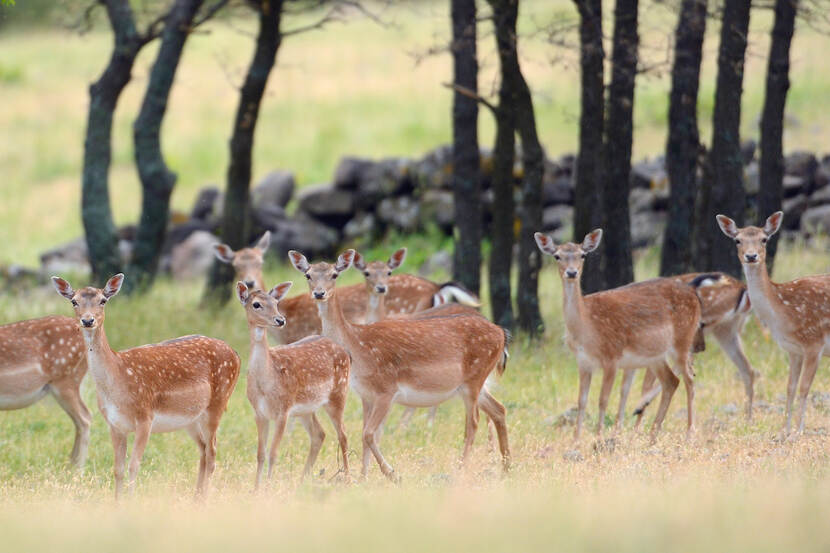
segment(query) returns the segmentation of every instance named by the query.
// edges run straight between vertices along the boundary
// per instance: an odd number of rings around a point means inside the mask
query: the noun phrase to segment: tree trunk
[[[482,220],[480,173],[480,158],[477,129],[478,101],[455,90],[453,100],[453,183],[456,229],[453,271],[454,279],[478,294],[480,287]],[[476,50],[476,9],[475,0],[451,0],[452,31],[453,35],[452,48],[454,67],[454,84],[477,93],[478,68]]]
[[[170,92],[185,43],[190,33],[193,20],[204,0],[176,0],[165,22],[160,49],[152,68],[141,108],[133,127],[136,162],[143,192],[141,217],[138,225],[132,262],[129,269],[128,290],[148,287],[154,278],[169,219],[169,201],[177,176],[167,167],[161,150],[160,129],[165,113]]]
[[[637,71],[638,49],[638,0],[617,0],[615,4],[612,61],[612,76],[608,97],[608,117],[605,129],[605,169],[604,173],[605,243],[603,259],[605,287],[614,288],[632,282],[634,277],[631,246],[629,203],[632,141],[633,137],[633,112],[635,79]]]
[[[758,202],[759,216],[765,218],[782,208],[784,167],[783,146],[783,126],[786,100],[789,87],[789,54],[791,42],[794,31],[798,0],[776,0],[775,9],[775,20],[773,28],[768,63],[765,98],[761,121],[760,160],[760,188]],[[770,238],[767,248],[767,266],[772,272],[779,234]]]
[[[579,125],[579,149],[576,165],[574,211],[574,241],[579,242],[592,230],[602,225],[604,220],[603,211],[601,169],[602,134],[604,118],[604,54],[602,38],[602,0],[574,0],[580,15],[581,110]],[[586,257],[581,283],[584,293],[592,293],[605,288],[600,267],[600,257],[595,255]]]
[[[693,267],[692,256],[693,232],[695,220],[695,201],[697,189],[698,152],[700,147],[699,132],[697,122],[697,104],[702,56],[702,47],[705,33],[707,0],[683,0],[681,6],[675,34],[675,58],[672,70],[672,85],[669,110],[669,133],[666,149],[666,164],[670,185],[670,195],[668,217],[661,254],[660,275],[667,276],[691,272]]]
[[[700,258],[696,257],[699,269],[704,271],[719,270],[740,278],[741,268],[730,239],[722,234],[715,223],[715,214],[720,213],[728,215],[742,226],[744,218],[745,196],[743,181],[743,166],[740,145],[740,122],[742,87],[745,55],[750,14],[750,0],[725,0],[723,12],[718,61],[718,70],[713,121],[713,132],[712,145],[708,162],[712,180],[704,181],[703,186],[709,186],[704,197],[708,200],[702,203],[699,238],[703,253]]]
[[[274,66],[281,41],[280,26],[283,0],[262,0],[257,3],[259,27],[254,55],[241,89],[230,145],[230,155],[221,232],[223,241],[235,250],[246,247],[250,230],[250,188],[253,145],[258,114],[269,76]],[[227,285],[233,281],[234,270],[231,265],[216,260],[209,276],[204,296],[205,301],[223,304],[231,298],[231,288]]]
[[[108,64],[99,78],[89,89],[90,100],[85,138],[82,177],[82,217],[93,275],[91,280],[100,285],[114,274],[123,270],[118,248],[118,238],[111,211],[108,187],[108,175],[111,159],[111,141],[113,116],[121,93],[131,78],[131,71],[137,54],[146,42],[138,33],[129,0],[110,0],[105,3],[108,18],[114,34],[114,47]]]

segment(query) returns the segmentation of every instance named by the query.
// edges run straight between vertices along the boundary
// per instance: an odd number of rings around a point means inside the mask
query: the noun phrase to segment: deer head
[[[293,283],[289,281],[280,284],[274,287],[267,293],[257,289],[251,290],[245,283],[240,281],[236,286],[237,296],[245,309],[249,325],[255,327],[281,327],[286,324],[286,320],[279,310],[278,302],[287,294]]]
[[[230,264],[234,267],[236,279],[246,284],[249,289],[264,289],[264,282],[262,272],[264,254],[270,243],[270,231],[266,231],[254,247],[241,249],[236,251],[226,244],[214,244],[214,254],[220,261]]]
[[[95,329],[103,325],[105,314],[104,309],[108,300],[119,292],[124,279],[123,272],[110,278],[102,290],[91,286],[83,288],[78,291],[74,291],[69,283],[62,278],[53,275],[52,280],[57,291],[61,295],[71,301],[80,325],[84,329]]]
[[[733,239],[736,245],[738,258],[743,265],[765,264],[767,240],[780,229],[783,217],[783,211],[778,211],[768,217],[763,228],[752,226],[738,228],[734,220],[724,215],[717,214],[716,218],[720,228],[725,235]]]
[[[339,256],[335,264],[320,262],[313,264],[309,264],[305,256],[299,252],[292,250],[288,253],[289,259],[297,270],[304,274],[307,279],[312,298],[318,301],[326,301],[334,295],[335,282],[341,272],[346,270],[352,265],[355,255],[355,250],[349,248]]]
[[[543,253],[553,256],[556,261],[560,276],[566,281],[578,281],[581,275],[585,259],[588,253],[592,252],[599,246],[602,236],[602,229],[596,229],[586,235],[581,244],[567,243],[557,246],[549,236],[539,232],[534,235],[537,245]]]
[[[375,261],[367,263],[365,259],[359,252],[355,252],[353,264],[356,269],[362,272],[365,278],[367,289],[370,294],[378,294],[382,295],[388,293],[388,283],[393,271],[402,265],[407,253],[406,248],[401,248],[392,254],[387,262],[379,261]]]

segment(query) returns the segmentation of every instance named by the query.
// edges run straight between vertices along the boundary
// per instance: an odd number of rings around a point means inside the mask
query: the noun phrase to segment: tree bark
[[[574,241],[579,242],[592,230],[602,225],[604,220],[603,211],[601,169],[601,156],[603,137],[604,107],[604,54],[602,38],[602,0],[574,0],[580,15],[580,30],[581,108],[579,127],[579,148],[576,165],[574,211]],[[600,267],[600,256],[594,255],[586,258],[581,281],[585,293],[597,292],[605,287]]]
[[[765,99],[761,121],[760,160],[760,188],[758,202],[759,216],[764,218],[782,208],[784,167],[783,144],[783,128],[786,100],[790,84],[789,78],[790,48],[798,5],[798,0],[776,0],[775,9],[775,21],[773,26],[767,72]],[[771,236],[767,248],[767,266],[772,272],[779,234]]]
[[[94,284],[102,285],[110,276],[123,270],[118,248],[118,237],[111,210],[108,186],[108,176],[111,160],[111,144],[113,117],[120,94],[131,79],[131,71],[139,51],[147,41],[137,30],[129,0],[107,0],[105,4],[108,19],[114,33],[114,47],[108,64],[99,78],[89,89],[90,100],[85,138],[82,177],[82,216]]]
[[[698,245],[702,254],[694,256],[699,269],[704,271],[719,270],[740,278],[741,268],[730,239],[722,234],[715,223],[715,214],[720,213],[728,215],[742,226],[744,218],[745,196],[743,181],[743,166],[740,145],[740,122],[742,87],[745,55],[750,14],[750,0],[725,0],[723,12],[718,59],[718,69],[713,120],[713,139],[708,163],[712,178],[704,181],[703,186],[708,188],[704,193],[704,200],[701,204],[700,218],[697,222],[700,227]]]
[[[147,287],[151,284],[157,270],[159,258],[169,219],[169,201],[177,176],[166,164],[161,150],[160,129],[166,111],[169,95],[185,43],[190,33],[194,18],[204,0],[176,0],[165,22],[160,49],[152,68],[145,94],[139,114],[133,125],[135,156],[143,192],[141,216],[138,225],[132,262],[129,269],[130,277],[124,284],[130,283],[128,290]]]
[[[691,272],[693,267],[692,251],[695,217],[695,201],[697,190],[697,172],[700,141],[697,120],[697,104],[702,56],[702,47],[705,33],[707,0],[682,0],[675,35],[675,58],[672,70],[672,82],[669,111],[669,133],[666,148],[666,164],[670,185],[670,195],[668,217],[661,254],[660,275],[667,276]]]
[[[480,158],[477,129],[478,115],[478,101],[456,90],[453,97],[453,186],[456,229],[453,278],[478,295],[480,288],[482,221],[480,170]],[[478,64],[476,50],[476,0],[451,0],[452,35],[452,50],[454,66],[454,83],[477,94]]]
[[[255,51],[240,92],[239,100],[230,143],[230,154],[221,233],[223,241],[235,250],[246,247],[250,231],[250,188],[253,146],[259,111],[269,77],[276,61],[276,57],[281,41],[280,28],[283,0],[261,0],[254,3],[258,12],[259,26]],[[209,275],[204,297],[204,301],[225,304],[231,297],[231,288],[227,285],[233,281],[234,270],[231,265],[216,260]]]
[[[615,4],[612,59],[612,76],[608,97],[608,117],[605,129],[605,169],[604,173],[605,243],[603,259],[603,271],[606,288],[614,288],[632,282],[634,278],[631,245],[629,202],[632,144],[633,136],[633,116],[634,94],[638,55],[638,0],[617,0]]]

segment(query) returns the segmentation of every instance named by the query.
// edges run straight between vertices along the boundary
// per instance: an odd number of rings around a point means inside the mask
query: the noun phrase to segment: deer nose
[[[94,318],[83,318],[82,317],[81,322],[83,326],[88,328],[93,326],[94,322]]]
[[[381,294],[385,294],[387,291],[387,287],[384,285],[377,285],[375,288],[377,292]]]
[[[274,321],[276,325],[276,326],[280,327],[284,325],[285,325],[285,319],[280,317],[275,317]]]
[[[325,292],[321,291],[314,291],[313,294],[314,298],[317,299],[323,299],[325,296]]]
[[[572,279],[577,277],[578,272],[574,269],[566,269],[565,273],[567,277]]]
[[[743,255],[745,256],[744,257],[747,262],[752,263],[756,262],[758,259],[758,254],[752,253],[753,254],[748,253]]]

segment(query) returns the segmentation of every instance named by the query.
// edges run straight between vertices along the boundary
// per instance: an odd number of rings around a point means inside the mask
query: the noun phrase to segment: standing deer
[[[393,403],[419,407],[437,405],[456,395],[461,396],[466,408],[465,442],[461,460],[466,461],[471,450],[478,422],[478,406],[492,419],[496,428],[505,471],[509,466],[510,457],[504,407],[485,388],[485,381],[493,370],[503,373],[505,365],[506,332],[480,316],[461,315],[423,319],[390,319],[367,325],[354,324],[344,314],[339,293],[335,286],[337,277],[352,265],[355,253],[351,248],[340,255],[335,264],[321,262],[311,265],[300,252],[289,251],[290,262],[308,279],[310,295],[316,303],[322,323],[323,335],[343,346],[352,356],[351,386],[363,401],[363,477],[367,474],[370,455],[374,455],[383,474],[396,481],[395,472],[381,454],[377,439],[379,430]]]
[[[87,371],[84,342],[75,321],[69,317],[50,316],[0,326],[0,410],[12,410],[30,406],[50,393],[75,424],[75,436],[70,461],[77,468],[83,467],[87,457],[90,429],[91,415],[81,398],[79,387]]]
[[[390,292],[383,296],[383,309],[391,314],[410,313],[418,311],[453,300],[470,305],[478,306],[478,298],[455,282],[440,284],[408,274],[389,275],[402,263],[406,253],[406,249],[400,249],[392,257],[378,276],[387,279],[382,283]],[[310,335],[321,334],[321,324],[314,301],[306,293],[283,300],[280,304],[281,311],[289,322],[285,327],[271,330],[272,337],[280,344],[288,344]],[[234,266],[237,280],[244,282],[251,289],[264,289],[262,273],[263,256],[270,242],[270,233],[266,232],[254,247],[235,251],[225,244],[214,245],[214,252],[217,258]],[[366,285],[357,284],[340,288],[341,304],[347,319],[357,322],[366,322],[369,297],[367,286],[381,285],[381,280],[376,283],[368,281]]]
[[[789,354],[789,373],[784,431],[785,435],[791,434],[792,410],[797,386],[800,400],[797,433],[803,433],[809,391],[822,355],[830,355],[826,347],[830,342],[830,278],[828,274],[803,277],[789,282],[777,283],[770,280],[766,265],[766,245],[769,238],[779,230],[784,212],[778,211],[767,218],[763,228],[752,226],[738,228],[735,222],[727,216],[717,214],[717,221],[723,233],[735,241],[738,256],[747,280],[748,293],[756,316],[770,331],[774,339]]]
[[[109,427],[114,450],[114,469],[116,498],[122,493],[128,433],[136,432],[129,466],[129,487],[133,486],[150,434],[185,429],[198,445],[201,455],[197,494],[204,494],[215,467],[217,429],[239,375],[240,357],[223,341],[202,336],[187,336],[117,352],[110,348],[104,328],[105,305],[120,289],[125,275],[119,273],[108,280],[104,288],[86,287],[76,291],[63,278],[51,277],[59,294],[71,301],[85,342],[87,364],[96,384],[99,408]]]
[[[268,478],[270,479],[276,460],[278,448],[290,416],[299,418],[309,435],[310,449],[303,473],[303,478],[310,472],[325,438],[325,434],[315,413],[321,408],[325,409],[337,432],[345,476],[349,477],[348,446],[343,417],[348,390],[350,359],[348,352],[328,338],[311,336],[289,345],[268,349],[266,328],[285,326],[286,320],[280,312],[278,302],[292,286],[291,282],[282,283],[266,293],[261,290],[250,290],[244,282],[237,282],[237,295],[246,312],[250,336],[250,351],[247,380],[247,396],[254,410],[258,434],[256,488],[261,482],[270,422],[275,420],[275,429],[269,457]]]
[[[568,346],[576,356],[579,372],[578,418],[573,438],[579,439],[593,371],[602,371],[603,375],[599,404],[597,434],[602,435],[605,413],[617,370],[626,370],[647,367],[655,371],[662,386],[661,400],[651,432],[653,440],[659,431],[679,381],[677,374],[683,379],[687,395],[687,437],[694,431],[694,377],[691,354],[700,326],[701,308],[700,301],[693,288],[672,279],[655,279],[593,294],[583,297],[580,282],[585,257],[597,248],[602,236],[602,229],[596,229],[587,235],[581,244],[567,243],[557,246],[549,236],[537,232],[534,237],[541,251],[555,258],[562,281],[564,296],[563,312],[566,326]],[[618,412],[615,431],[619,430],[625,412]],[[620,402],[623,409],[628,389],[623,385]],[[674,371],[669,367],[669,360],[674,360]]]

